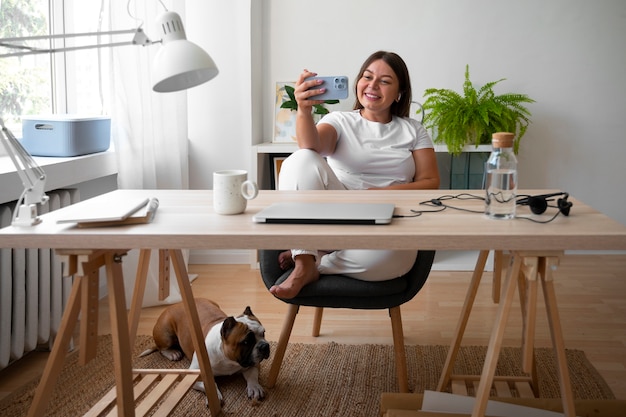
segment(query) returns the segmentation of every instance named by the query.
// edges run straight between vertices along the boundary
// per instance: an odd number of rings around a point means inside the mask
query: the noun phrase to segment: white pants
[[[318,250],[310,249],[291,249],[292,257],[304,254],[313,255],[318,265],[318,269],[321,274],[343,274],[357,279],[369,281],[381,281],[393,279],[403,275],[410,270],[416,260],[416,251],[369,250],[353,249],[335,250],[329,253],[324,252],[320,254]],[[302,149],[293,153],[283,162],[279,176],[279,190],[344,190],[347,188],[340,181],[322,156],[314,151]]]

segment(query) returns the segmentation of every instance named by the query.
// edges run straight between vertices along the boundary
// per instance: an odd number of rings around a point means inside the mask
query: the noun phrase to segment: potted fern
[[[432,131],[435,143],[445,143],[450,154],[458,156],[466,145],[473,144],[477,147],[481,144],[490,144],[492,134],[498,131],[506,131],[515,133],[514,152],[518,153],[520,141],[526,131],[531,114],[524,104],[535,102],[525,94],[511,93],[496,95],[493,90],[494,86],[505,79],[489,82],[477,90],[470,80],[468,64],[465,71],[465,80],[462,94],[448,89],[426,89],[424,95],[426,99],[423,106],[426,113],[424,119],[424,126]]]

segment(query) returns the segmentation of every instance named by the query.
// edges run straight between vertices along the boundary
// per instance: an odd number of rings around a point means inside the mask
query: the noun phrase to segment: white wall
[[[253,50],[259,49],[253,46],[253,41],[260,41],[258,34],[253,40],[253,31],[258,25],[258,13],[253,14],[255,0],[220,1],[210,0],[187,0],[185,24],[188,39],[202,47],[212,56],[220,72],[216,79],[188,91],[189,132],[190,142],[190,189],[212,189],[212,172],[221,169],[249,169],[251,156],[251,144],[261,141],[262,130],[260,114],[256,111],[260,105],[253,106],[253,92],[257,91],[254,96],[260,98],[260,81],[258,77],[259,71],[253,71]]]
[[[493,0],[341,0],[318,0],[312,3],[289,0],[187,0],[187,18],[188,37],[199,43],[211,53],[222,71],[218,78],[189,92],[191,151],[191,182],[193,188],[211,188],[211,171],[222,168],[250,168],[250,145],[271,138],[273,127],[273,91],[275,82],[294,80],[305,67],[326,75],[347,74],[353,79],[365,57],[377,49],[393,50],[403,56],[411,71],[415,99],[422,100],[423,90],[430,87],[461,89],[465,64],[470,64],[472,80],[479,85],[505,77],[496,92],[524,92],[538,102],[528,107],[533,114],[531,126],[523,140],[519,157],[520,185],[525,188],[560,188],[626,224],[626,188],[623,184],[626,177],[626,121],[622,114],[626,108],[626,54],[622,45],[626,35],[626,3],[622,0],[528,0],[521,2]],[[353,103],[350,99],[335,108],[349,108]]]

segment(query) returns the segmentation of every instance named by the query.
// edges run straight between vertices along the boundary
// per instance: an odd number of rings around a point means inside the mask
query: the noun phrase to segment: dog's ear
[[[238,322],[236,320],[233,316],[228,316],[224,321],[221,330],[221,336],[224,340],[225,339],[229,336],[231,331],[234,329]]]
[[[243,313],[243,315],[251,316],[255,316],[254,315],[250,307],[251,306],[247,306]]]

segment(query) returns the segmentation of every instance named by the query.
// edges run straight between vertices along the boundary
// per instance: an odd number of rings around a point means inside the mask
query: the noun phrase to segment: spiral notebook
[[[118,198],[112,197],[105,202],[99,199],[86,200],[59,210],[59,217],[56,223],[76,223],[80,226],[85,225],[110,225],[119,224],[131,218],[132,215],[145,208],[146,214],[152,216],[158,206],[158,200],[142,197],[130,198],[125,196]]]

